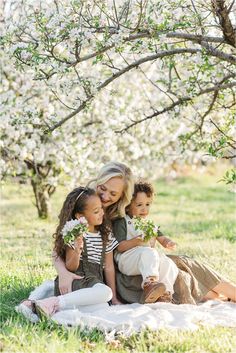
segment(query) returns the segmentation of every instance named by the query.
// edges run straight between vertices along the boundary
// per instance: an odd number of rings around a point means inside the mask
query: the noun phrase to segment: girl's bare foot
[[[33,301],[27,299],[25,300],[24,300],[17,306],[15,308],[16,311],[21,314],[27,319],[33,323],[37,323],[39,321],[39,317],[36,314],[33,309]]]
[[[21,305],[23,305],[32,310],[33,310],[33,302],[31,300],[27,299],[25,301],[24,299],[21,303]]]
[[[52,297],[40,300],[39,300],[35,302],[35,308],[36,312],[41,318],[44,317],[48,318],[55,314],[59,309],[59,301],[58,297]]]

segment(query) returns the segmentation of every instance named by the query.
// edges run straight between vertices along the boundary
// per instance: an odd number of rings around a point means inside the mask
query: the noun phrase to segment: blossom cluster
[[[145,242],[146,242],[152,239],[150,238],[157,237],[158,233],[159,226],[156,226],[152,220],[140,218],[141,217],[135,217],[134,220],[135,229],[142,232],[143,236],[142,237]]]
[[[76,238],[80,236],[84,236],[85,233],[88,232],[88,225],[87,221],[84,217],[80,217],[79,219],[67,221],[62,230],[62,235],[64,243],[64,244],[72,248],[74,248],[74,243]]]
[[[6,11],[6,24],[3,50],[0,55],[1,65],[4,69],[2,84],[0,90],[1,106],[0,119],[2,159],[0,163],[1,176],[14,175],[33,180],[43,170],[41,174],[44,184],[55,187],[62,181],[72,186],[90,179],[103,164],[110,160],[117,160],[129,164],[136,175],[155,179],[161,175],[167,176],[171,169],[186,162],[192,165],[206,161],[206,153],[214,158],[222,156],[234,139],[234,120],[235,112],[232,103],[233,89],[218,92],[213,109],[208,112],[212,104],[213,94],[199,95],[204,89],[208,89],[228,76],[227,82],[231,82],[231,64],[205,53],[199,43],[167,37],[173,31],[195,35],[198,31],[199,16],[191,16],[196,12],[191,1],[170,0],[163,3],[148,1],[144,10],[136,1],[128,6],[121,1],[114,10],[114,2],[103,2],[102,6],[89,0],[56,2],[51,0],[42,3],[39,8],[37,1],[29,0],[10,11],[15,2],[11,3]],[[220,27],[215,25],[215,17],[210,9],[206,9],[204,2],[200,1],[197,6],[206,37],[221,37]],[[126,71],[128,65],[146,57],[184,48],[194,49],[192,54],[170,55],[138,65],[133,65],[133,69]],[[85,109],[52,133],[44,134],[48,129],[72,112],[76,111],[83,103]],[[147,119],[122,134],[118,133],[133,123],[160,111],[164,112],[151,119]],[[121,20],[118,27],[116,20],[112,24],[112,18]],[[230,45],[225,52],[230,54]],[[110,80],[109,85],[103,84]],[[123,70],[125,74],[119,75]]]

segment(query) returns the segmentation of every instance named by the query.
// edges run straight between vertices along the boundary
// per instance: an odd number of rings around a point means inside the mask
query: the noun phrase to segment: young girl
[[[140,232],[136,230],[132,218],[136,216],[144,218],[148,215],[150,206],[152,201],[153,190],[150,184],[146,183],[135,183],[134,192],[132,200],[130,204],[127,208],[127,213],[125,217],[117,220],[113,228],[116,238],[119,243],[115,257],[119,270],[124,274],[131,276],[141,274],[143,279],[143,303],[150,303],[158,301],[171,301],[171,298],[174,291],[173,287],[178,274],[178,267],[168,257],[154,249],[154,245],[152,241],[148,242],[144,242],[140,236]],[[158,234],[161,236],[161,242],[169,245],[169,248],[174,246],[175,244],[161,233]],[[159,238],[157,233],[157,239]]]
[[[57,277],[55,281],[55,296],[33,302],[25,301],[23,304],[29,307],[33,306],[38,313],[49,317],[59,310],[71,309],[76,308],[82,305],[86,305],[106,303],[112,299],[116,302],[115,275],[113,259],[113,251],[119,243],[114,239],[110,239],[111,230],[103,219],[104,213],[100,199],[94,190],[90,188],[78,187],[68,194],[59,216],[59,224],[56,230],[55,237],[55,250],[56,256],[60,256],[65,262],[67,270],[75,273],[81,277],[73,281],[72,286],[72,292],[64,295],[60,295],[58,281]],[[83,216],[87,221],[89,230],[84,237],[80,236],[76,238],[74,248],[65,245],[62,235],[62,230],[67,221],[74,219],[78,219]],[[104,261],[105,265],[104,271],[107,285],[103,284],[103,273]]]

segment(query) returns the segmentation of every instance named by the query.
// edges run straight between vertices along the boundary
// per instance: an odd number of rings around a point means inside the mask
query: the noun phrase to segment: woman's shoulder
[[[113,233],[116,239],[119,241],[126,239],[127,231],[127,225],[125,217],[121,217],[114,219],[112,222],[112,227]]]
[[[126,221],[125,217],[118,217],[112,220],[112,227],[116,227],[117,226],[126,224]]]

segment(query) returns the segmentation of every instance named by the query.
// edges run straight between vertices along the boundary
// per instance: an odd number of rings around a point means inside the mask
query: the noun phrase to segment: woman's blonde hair
[[[92,180],[88,185],[95,189],[100,185],[105,183],[112,178],[117,177],[121,177],[124,181],[124,188],[123,193],[120,199],[116,203],[111,205],[107,207],[106,211],[106,215],[108,219],[112,220],[118,217],[125,217],[125,210],[126,206],[130,204],[134,190],[134,178],[131,169],[122,163],[116,162],[109,162],[102,167],[99,172],[97,178]]]

